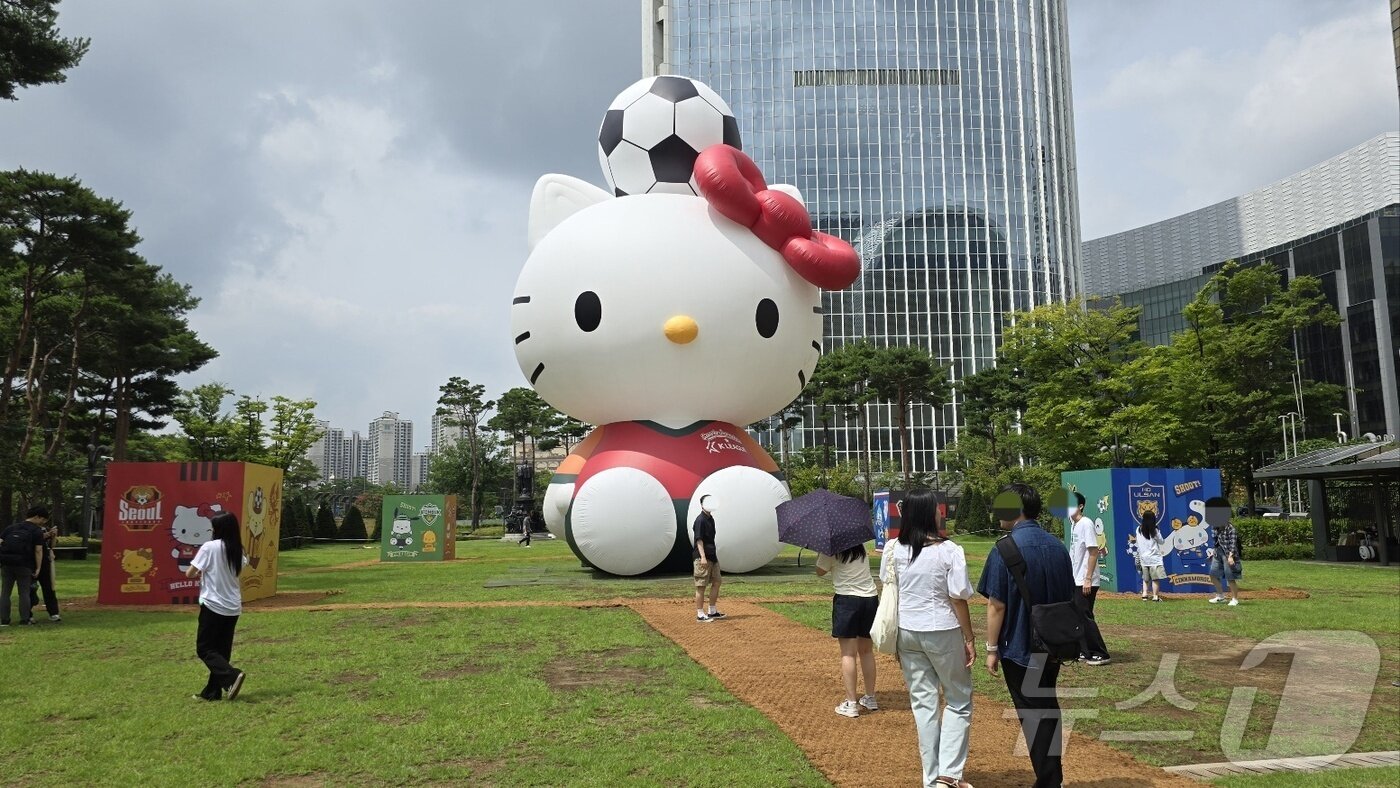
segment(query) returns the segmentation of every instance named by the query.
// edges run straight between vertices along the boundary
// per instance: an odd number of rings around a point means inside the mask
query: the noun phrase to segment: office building
[[[929,349],[959,379],[993,363],[1005,314],[1071,298],[1078,292],[1078,211],[1065,4],[1064,0],[920,0],[889,4],[836,0],[816,4],[777,0],[643,0],[643,67],[647,74],[676,74],[703,80],[728,101],[738,120],[744,148],[771,182],[798,186],[818,228],[849,240],[862,257],[863,276],[847,291],[824,294],[825,350],[865,338],[880,346],[911,345]],[[937,470],[939,451],[955,440],[961,406],[956,401],[940,409],[916,405],[910,422],[914,471]],[[874,451],[891,457],[899,445],[891,406],[877,403],[868,407]],[[856,420],[839,416],[831,437],[837,458],[851,459],[858,446]],[[823,438],[811,412],[797,444],[814,445]],[[760,440],[776,446],[776,435],[760,435]]]
[[[1400,434],[1400,359],[1396,359],[1400,326],[1400,133],[1384,133],[1306,170],[1252,192],[1171,219],[1086,242],[1083,250],[1085,291],[1094,296],[1119,296],[1125,304],[1143,307],[1139,325],[1142,340],[1161,345],[1187,326],[1181,312],[1214,273],[1232,259],[1243,265],[1270,264],[1288,280],[1303,275],[1318,277],[1328,301],[1342,319],[1340,327],[1312,327],[1294,339],[1303,378],[1345,386],[1350,436]],[[1309,420],[1309,435],[1330,437],[1336,425],[1329,413]]]

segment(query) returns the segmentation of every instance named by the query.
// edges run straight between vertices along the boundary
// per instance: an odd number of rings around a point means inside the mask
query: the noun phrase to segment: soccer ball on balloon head
[[[610,105],[601,124],[598,137],[600,162],[608,185],[616,196],[650,193],[699,194],[693,175],[694,164],[700,152],[713,145],[722,143],[741,149],[737,120],[728,105],[707,85],[689,78],[666,75],[640,80],[621,92]]]

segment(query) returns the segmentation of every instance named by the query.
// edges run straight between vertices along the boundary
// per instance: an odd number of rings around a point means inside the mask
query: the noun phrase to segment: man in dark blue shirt
[[[1055,788],[1062,783],[1061,715],[1055,691],[1060,665],[1034,649],[1030,615],[1011,574],[997,549],[990,551],[977,590],[988,599],[987,620],[986,668],[994,676],[1000,667],[1018,713],[1036,777],[1035,788]],[[1069,555],[1062,541],[1046,532],[1035,520],[1043,507],[1037,490],[1020,483],[1005,486],[993,503],[1001,529],[1011,532],[1002,538],[1012,538],[1024,558],[1027,589],[1034,605],[1070,601],[1073,588],[1073,572]]]

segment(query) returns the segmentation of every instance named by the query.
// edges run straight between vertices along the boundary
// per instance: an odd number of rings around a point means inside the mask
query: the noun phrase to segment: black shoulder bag
[[[1033,604],[1026,583],[1026,565],[1021,552],[1011,536],[1007,535],[997,542],[997,549],[1017,585],[1023,602],[1029,612],[1032,630],[1033,651],[1047,653],[1054,661],[1073,661],[1080,655],[1080,640],[1085,635],[1086,626],[1083,614],[1072,601],[1044,604]]]

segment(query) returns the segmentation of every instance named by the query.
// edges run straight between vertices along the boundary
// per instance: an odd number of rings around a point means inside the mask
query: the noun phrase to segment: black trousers
[[[49,616],[59,615],[59,603],[54,589],[53,554],[47,552],[40,568],[40,573],[37,579],[42,591],[43,600]],[[37,598],[32,601],[37,605]]]
[[[219,700],[223,689],[230,687],[240,671],[230,664],[235,629],[239,617],[219,615],[201,604],[196,641],[196,653],[209,669],[209,680],[199,695],[208,700]]]
[[[1018,714],[1036,778],[1034,788],[1058,788],[1062,782],[1062,737],[1061,714],[1055,689],[1061,664],[1048,661],[1045,654],[1032,654],[1029,668],[1006,660],[1000,663],[1006,684]]]
[[[18,589],[20,620],[23,624],[31,622],[32,609],[31,589],[34,577],[33,570],[26,566],[0,566],[0,586],[3,590],[3,595],[0,599],[0,623],[11,624],[11,607],[10,600],[12,589]]]
[[[1099,587],[1091,586],[1090,593],[1086,596],[1080,587],[1075,588],[1073,596],[1080,610],[1084,613],[1086,621],[1085,634],[1080,643],[1080,650],[1082,655],[1090,657],[1106,657],[1110,656],[1094,616],[1094,607]]]

